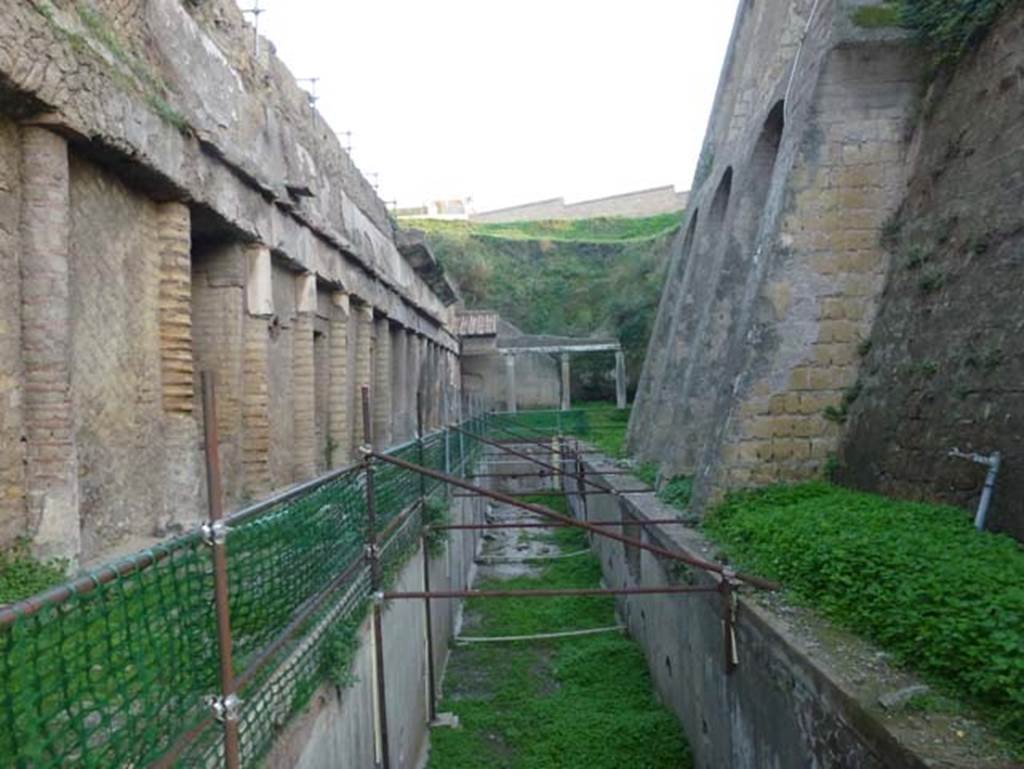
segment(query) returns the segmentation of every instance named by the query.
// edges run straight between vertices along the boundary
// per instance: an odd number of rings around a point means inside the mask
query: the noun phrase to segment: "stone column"
[[[351,450],[353,439],[350,432],[349,407],[351,396],[350,380],[348,366],[348,325],[350,310],[349,295],[343,291],[335,291],[331,296],[332,312],[330,323],[330,334],[329,389],[328,402],[329,414],[328,431],[330,451],[329,463],[332,468],[345,467],[351,460]]]
[[[430,357],[428,397],[429,426],[432,431],[439,426],[439,349],[437,345],[432,342],[428,342]]]
[[[415,334],[409,341],[409,394],[414,432],[420,430],[419,420],[420,416],[418,412],[420,395],[422,384],[422,338]]]
[[[315,357],[314,352],[314,323],[317,307],[316,275],[310,271],[296,278],[296,309],[292,345],[292,398],[294,443],[293,454],[293,476],[296,481],[306,480],[316,475],[317,464],[316,415]]]
[[[616,399],[618,409],[624,409],[628,406],[627,397],[626,372],[624,354],[622,350],[618,350],[615,354]]]
[[[36,553],[40,558],[64,558],[76,563],[81,546],[78,488],[78,460],[75,440],[69,358],[71,343],[69,240],[70,223],[69,166],[66,140],[42,127],[26,126],[21,129],[21,174],[23,191],[20,210],[21,264],[22,354],[24,373],[25,478],[27,505]]]
[[[391,352],[390,321],[385,317],[380,317],[375,323],[376,332],[375,337],[374,364],[372,398],[373,429],[374,445],[376,449],[385,449],[392,445],[393,439],[391,428],[392,401],[391,370],[392,363]]]
[[[194,366],[192,346],[191,304],[190,213],[188,207],[180,203],[172,202],[159,205],[157,217],[157,231],[160,260],[159,322],[160,332],[161,378],[162,406],[166,414],[192,414],[194,405]]]
[[[176,202],[160,204],[157,211],[157,244],[160,260],[159,314],[163,437],[167,460],[165,464],[167,503],[158,525],[163,532],[176,530],[197,519],[203,510],[204,475],[201,451],[201,438],[195,414],[195,369],[192,334],[192,313],[190,211],[186,205]]]
[[[562,352],[560,361],[561,367],[561,402],[560,407],[562,411],[571,409],[570,372],[570,354],[566,352]]]
[[[361,302],[353,307],[353,313],[356,325],[356,335],[354,395],[353,449],[357,452],[359,447],[364,444],[364,416],[362,396],[363,387],[372,387],[373,353],[373,341],[374,323],[372,306]],[[374,396],[371,389],[371,409]]]
[[[433,429],[432,416],[433,359],[432,345],[428,339],[423,338],[423,355],[421,369],[421,388],[422,394],[421,399],[423,414],[423,420],[424,432],[429,432]]]
[[[271,255],[268,246],[261,244],[253,244],[245,249],[246,281],[245,285],[246,307],[244,322],[244,345],[242,357],[243,384],[242,389],[242,479],[244,496],[255,499],[265,495],[272,489],[270,466],[270,405],[268,375],[269,371],[268,349],[269,339],[268,324],[274,314],[272,287]]]
[[[517,412],[516,377],[515,372],[515,357],[514,353],[507,353],[505,357],[506,377],[506,410],[512,413]]]
[[[392,330],[392,363],[393,411],[392,422],[393,436],[396,443],[401,443],[411,438],[413,433],[413,421],[414,403],[411,404],[407,396],[408,392],[408,370],[406,365],[407,353],[408,335],[404,327],[396,325]]]

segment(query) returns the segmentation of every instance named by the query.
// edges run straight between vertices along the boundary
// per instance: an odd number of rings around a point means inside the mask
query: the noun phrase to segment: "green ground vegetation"
[[[30,554],[27,542],[19,540],[8,550],[0,553],[0,605],[13,603],[29,597],[63,581],[68,564],[60,561],[41,562]]]
[[[588,401],[573,407],[584,412],[586,429],[578,436],[592,443],[601,452],[612,458],[620,458],[625,456],[625,440],[631,408],[618,409],[615,403],[604,401]]]
[[[943,693],[969,704],[1013,743],[1016,751],[1024,754],[1024,549],[1008,536],[976,532],[962,509],[894,500],[877,495],[852,491],[821,481],[730,495],[705,521],[706,532],[720,543],[729,559],[745,568],[783,583],[794,602],[810,606],[825,617],[877,643],[903,665],[920,674]]]
[[[591,219],[527,221],[503,223],[488,223],[435,220],[404,220],[401,226],[425,230],[425,232],[469,236],[473,235],[522,240],[544,240],[578,242],[620,242],[626,240],[644,239],[671,233],[679,226],[680,213],[670,213],[647,217],[636,218],[622,217],[600,217]]]
[[[450,276],[455,280],[469,309],[492,309],[527,334],[613,336],[622,343],[628,371],[635,380],[640,370],[659,301],[671,246],[681,218],[677,213],[641,219],[615,218],[557,222],[529,222],[502,224],[408,220],[402,222],[404,227],[424,229],[427,240]],[[613,353],[575,356],[572,369],[574,398],[590,399],[614,397]]]
[[[878,5],[861,6],[853,11],[851,15],[855,24],[865,28],[879,28],[900,26],[902,21],[901,8],[897,2],[884,2]]]
[[[612,634],[506,644],[482,644],[456,648],[448,670],[442,709],[457,713],[462,725],[457,729],[434,729],[429,769],[613,769],[685,769],[693,764],[676,718],[655,701],[643,654],[627,637]],[[612,600],[601,598],[508,599],[469,600],[466,611],[481,618],[472,635],[532,634],[615,625]],[[552,561],[539,576],[479,584],[480,588],[592,587],[600,582],[600,565],[592,555]],[[587,548],[585,536],[575,529],[561,529],[550,535],[566,553]],[[534,500],[565,511],[564,500],[541,497]]]

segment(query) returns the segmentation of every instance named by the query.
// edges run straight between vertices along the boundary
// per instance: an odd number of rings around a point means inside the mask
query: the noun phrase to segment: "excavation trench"
[[[480,766],[516,768],[581,767],[596,769],[630,766],[677,768],[691,766],[688,749],[675,717],[654,698],[642,651],[623,633],[611,596],[559,596],[547,598],[469,598],[445,674],[440,710],[456,715],[459,726],[432,730],[429,769],[467,769]],[[590,551],[585,533],[573,528],[510,528],[519,524],[544,523],[542,517],[509,505],[491,505],[485,522],[511,526],[489,530],[483,535],[474,588],[484,590],[591,588],[602,585],[600,564]],[[531,500],[566,513],[564,497],[541,496]],[[540,480],[518,484],[520,490],[539,490]]]

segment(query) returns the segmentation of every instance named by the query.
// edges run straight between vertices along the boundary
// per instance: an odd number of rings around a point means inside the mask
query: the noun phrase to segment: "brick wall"
[[[948,81],[934,88],[920,111],[924,118],[914,132],[912,170],[902,208],[886,230],[885,242],[892,263],[874,328],[864,347],[857,399],[852,402],[839,459],[839,480],[855,486],[911,499],[940,500],[974,512],[987,468],[947,455],[952,448],[983,453],[1001,452],[1003,459],[988,524],[1024,540],[1024,351],[1021,298],[1024,287],[1024,210],[1021,205],[1024,157],[1019,131],[1024,117],[1024,8],[1008,12],[975,53],[966,57]]]
[[[244,319],[244,270],[242,249],[232,244],[193,245],[192,266],[192,308],[193,344],[196,372],[213,371],[217,379],[217,404],[221,462],[225,495],[228,504],[250,495],[244,490],[243,447],[247,450],[258,444],[258,439],[243,439],[243,395],[251,380],[249,376],[243,377],[243,358],[248,372],[252,352],[250,337],[253,325],[265,336],[267,323],[258,319]]]
[[[21,198],[19,166],[20,156],[18,131],[13,124],[0,118],[0,275],[6,276],[0,282],[0,549],[5,548],[27,531],[24,489],[24,453],[22,413],[21,368],[20,244],[19,229]]]
[[[694,476],[696,506],[701,509],[731,488],[819,476],[839,446],[838,416],[858,377],[861,344],[870,333],[888,268],[888,257],[879,244],[879,232],[898,205],[906,175],[906,127],[918,90],[918,58],[899,31],[867,31],[853,26],[843,3],[823,3],[808,29],[809,3],[795,0],[784,9],[760,3],[742,6],[706,142],[708,163],[695,184],[690,219],[676,247],[630,426],[630,444],[643,458],[659,462],[665,474]],[[795,49],[804,41],[798,63]]]
[[[269,392],[270,446],[269,456],[272,486],[276,488],[290,484],[295,480],[295,426],[293,410],[295,377],[292,370],[296,360],[293,346],[296,330],[296,290],[294,273],[275,261],[272,271],[274,309],[275,313],[274,324],[271,328],[268,349],[267,370]]]

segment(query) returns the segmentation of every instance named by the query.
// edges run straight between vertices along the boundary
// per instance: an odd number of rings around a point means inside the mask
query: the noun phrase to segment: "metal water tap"
[[[1001,453],[997,451],[989,455],[985,455],[974,452],[963,452],[956,448],[952,448],[946,456],[964,459],[987,467],[988,469],[981,497],[975,518],[975,528],[980,531],[984,530],[986,519],[1002,458]]]

